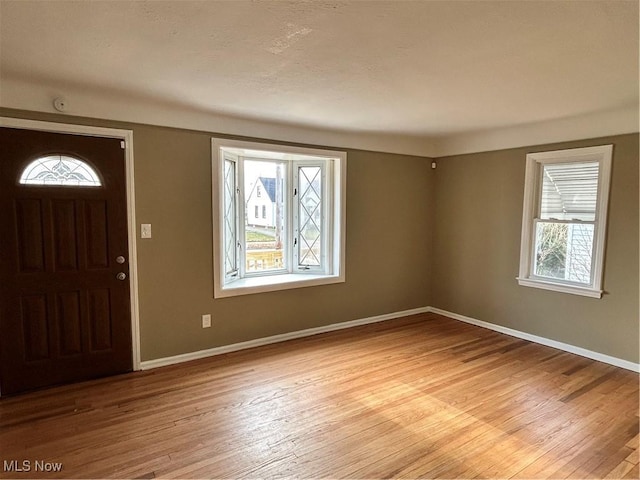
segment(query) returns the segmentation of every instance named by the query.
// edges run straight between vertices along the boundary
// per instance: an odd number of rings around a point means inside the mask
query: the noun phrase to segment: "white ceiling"
[[[52,99],[60,94],[67,99],[69,114],[134,121],[321,144],[432,154],[487,148],[477,139],[501,138],[525,144],[537,135],[553,141],[561,125],[565,138],[594,132],[619,133],[638,130],[638,1],[470,1],[261,1],[0,1],[0,106],[53,112]]]

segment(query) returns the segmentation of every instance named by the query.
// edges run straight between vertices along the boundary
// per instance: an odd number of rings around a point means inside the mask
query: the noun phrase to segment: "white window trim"
[[[214,298],[220,298],[314,286],[341,283],[345,282],[346,212],[346,152],[298,147],[266,143],[212,138],[212,168],[213,252]],[[242,149],[261,150],[294,155],[304,155],[334,159],[333,168],[327,171],[327,175],[332,175],[334,193],[329,199],[333,216],[329,226],[328,233],[332,254],[329,258],[331,272],[327,274],[318,274],[318,272],[263,275],[241,278],[225,285],[225,278],[223,253],[223,226],[224,218],[220,211],[224,200],[223,167],[225,162],[220,153],[222,147]],[[242,233],[239,229],[238,236]]]
[[[603,293],[602,286],[604,267],[604,257],[605,247],[613,145],[603,145],[591,147],[532,153],[527,155],[526,164],[522,230],[519,274],[517,278],[519,285],[596,298],[601,298]],[[592,266],[592,273],[593,283],[589,285],[578,285],[568,282],[538,277],[532,274],[534,239],[534,223],[539,195],[538,180],[540,165],[552,163],[567,163],[573,161],[598,161],[600,165],[598,181],[598,188]]]

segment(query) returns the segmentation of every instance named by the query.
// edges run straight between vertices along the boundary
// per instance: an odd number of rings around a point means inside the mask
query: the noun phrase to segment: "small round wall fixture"
[[[66,110],[67,106],[67,102],[65,98],[63,97],[58,97],[53,100],[53,105],[56,110],[60,112],[64,112]]]

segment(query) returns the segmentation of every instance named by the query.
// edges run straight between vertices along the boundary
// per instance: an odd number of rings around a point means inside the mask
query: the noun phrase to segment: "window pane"
[[[286,239],[286,211],[284,199],[286,164],[272,161],[244,160],[244,195],[247,214],[245,220],[246,263],[245,268],[247,273],[279,270],[287,268],[284,252],[284,246]]]
[[[235,198],[236,180],[236,163],[225,159],[224,172],[224,250],[225,272],[228,275],[237,272],[237,257],[236,206]]]
[[[534,274],[541,277],[545,277],[587,284],[591,284],[591,272],[594,228],[594,224],[574,224],[543,222],[537,222],[536,227],[536,244]]]
[[[546,164],[542,165],[542,193],[540,209],[540,219],[572,220],[595,221],[599,166],[598,162],[569,163]]]
[[[321,168],[317,166],[311,167],[299,167],[298,172],[299,207],[298,222],[299,234],[298,251],[299,265],[306,266],[320,266],[321,262],[322,234],[321,230],[322,220],[322,182]]]
[[[19,184],[80,187],[81,186],[101,186],[101,181],[96,171],[84,161],[71,157],[63,155],[52,155],[39,158],[29,164],[23,171],[19,180]]]

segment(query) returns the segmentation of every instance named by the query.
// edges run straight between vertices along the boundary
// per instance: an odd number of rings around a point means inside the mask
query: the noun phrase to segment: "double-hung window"
[[[521,285],[600,298],[602,294],[602,280],[612,153],[612,145],[527,154],[521,247],[520,270],[518,280]]]
[[[333,283],[344,282],[345,210],[346,153],[342,152],[241,141],[212,139],[213,175],[214,259],[214,297],[223,297]]]

